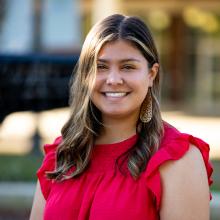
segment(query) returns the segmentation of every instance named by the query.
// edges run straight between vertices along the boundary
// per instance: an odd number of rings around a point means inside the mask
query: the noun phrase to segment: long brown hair
[[[96,75],[97,57],[100,50],[104,44],[111,41],[115,41],[120,39],[129,41],[138,48],[149,63],[149,69],[155,63],[159,63],[158,53],[150,31],[143,21],[137,17],[115,14],[106,18],[95,25],[88,34],[83,45],[78,63],[73,73],[73,77],[71,81],[70,98],[70,108],[71,112],[69,120],[65,124],[62,129],[62,141],[59,146],[56,153],[56,166],[55,170],[51,172],[47,172],[47,176],[51,179],[62,180],[76,177],[83,173],[88,166],[93,148],[95,139],[98,136],[103,125],[101,121],[101,114],[97,108],[92,103],[90,98]],[[158,149],[163,132],[163,125],[158,101],[159,97],[159,84],[160,74],[158,72],[151,89],[153,113],[151,121],[145,124],[139,120],[137,123],[137,128],[138,138],[137,142],[127,154],[127,167],[133,177],[138,178],[141,173],[146,167],[149,160],[154,152]],[[70,175],[65,174],[74,166],[74,170]]]

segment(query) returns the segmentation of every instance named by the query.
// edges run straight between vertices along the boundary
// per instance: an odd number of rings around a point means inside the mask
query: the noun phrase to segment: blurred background
[[[211,220],[219,219],[220,213],[220,77],[220,0],[76,0],[0,0],[0,174],[0,219],[28,219],[35,189],[36,173],[41,164],[43,157],[42,145],[46,143],[50,143],[60,134],[60,130],[68,117],[68,82],[79,55],[82,44],[88,31],[95,22],[112,13],[122,13],[139,16],[148,24],[153,33],[161,57],[163,79],[161,97],[161,105],[163,118],[182,131],[200,137],[210,144],[210,156],[215,170],[213,175],[214,183],[211,189],[213,196],[211,203]]]

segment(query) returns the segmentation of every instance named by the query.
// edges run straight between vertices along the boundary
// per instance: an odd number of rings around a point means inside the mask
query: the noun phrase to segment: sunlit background
[[[60,134],[60,130],[67,119],[69,114],[68,103],[68,84],[70,76],[78,58],[83,41],[90,28],[95,22],[112,13],[122,13],[141,17],[149,26],[153,33],[160,55],[162,67],[162,78],[161,105],[163,118],[182,131],[200,137],[210,144],[210,154],[215,170],[212,191],[214,196],[211,203],[213,220],[220,216],[220,119],[220,0],[214,0],[92,0],[0,0],[0,154],[0,170],[1,174],[0,185],[0,198],[0,219],[28,219],[36,178],[36,170],[40,166],[43,155],[42,148],[43,144],[52,142]],[[23,205],[17,201],[23,197]]]

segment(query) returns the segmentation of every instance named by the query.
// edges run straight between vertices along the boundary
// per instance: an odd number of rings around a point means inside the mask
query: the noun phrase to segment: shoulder
[[[162,192],[163,190],[161,205],[161,213],[162,219],[180,219],[179,217],[183,215],[186,216],[182,219],[208,219],[209,211],[209,185],[204,161],[200,151],[196,146],[191,144],[188,150],[179,160],[170,160],[163,164],[160,168],[160,173],[162,185]],[[169,212],[170,208],[174,209],[173,214]],[[192,216],[195,215],[195,218]]]
[[[188,160],[193,160],[193,157],[197,158],[194,162],[198,161],[205,163],[205,166],[209,175],[210,175],[212,171],[212,167],[210,163],[209,162],[209,158],[210,146],[206,142],[201,139],[190,134],[180,132],[180,131],[171,125],[166,122],[164,122],[164,134],[161,140],[161,143],[157,153],[160,155],[164,153],[168,154],[167,158],[169,163],[180,161],[179,163],[183,163]]]
[[[213,170],[211,165],[209,161],[209,145],[202,140],[189,134],[182,133],[177,129],[164,121],[164,134],[161,140],[161,143],[159,148],[151,158],[148,163],[145,175],[147,179],[147,185],[150,191],[155,195],[157,208],[159,210],[161,206],[161,200],[164,200],[164,198],[168,198],[167,195],[170,195],[173,202],[176,195],[179,198],[184,197],[184,190],[188,192],[188,195],[195,195],[196,192],[207,187],[207,182],[210,186],[212,182],[211,174]],[[200,187],[202,188],[196,188],[197,184],[201,184],[206,184]],[[191,193],[194,189],[194,194]],[[193,184],[189,183],[192,182]]]
[[[163,180],[172,182],[172,179],[176,179],[189,177],[190,175],[193,177],[195,176],[196,178],[200,177],[197,175],[205,176],[207,180],[207,178],[206,171],[204,161],[202,155],[200,151],[195,145],[191,144],[190,144],[188,149],[182,157],[177,160],[170,160],[163,164],[160,168],[160,172]],[[182,175],[185,174],[187,175]]]
[[[52,181],[48,179],[47,179],[46,175],[45,175],[47,171],[51,171],[54,170],[55,166],[55,159],[57,147],[58,147],[62,140],[62,137],[57,137],[52,144],[45,144],[44,147],[44,151],[45,153],[44,158],[40,167],[37,171],[37,173],[36,173],[40,184],[42,193],[45,199],[46,200],[50,192],[52,184]]]
[[[170,141],[174,141],[180,138],[181,137],[181,133],[177,128],[170,124],[164,121],[163,122],[164,131],[163,136],[161,140],[161,146],[166,145],[170,143]]]
[[[207,177],[207,172],[206,168],[208,168],[208,162],[209,145],[200,139],[196,138],[191,135],[182,133],[172,126],[167,123],[165,125],[165,133],[161,146],[169,155],[170,159],[162,163],[159,169],[161,175],[162,181],[177,182],[181,180],[186,182],[187,178],[191,179],[191,181],[195,180],[200,181],[202,177],[208,184]],[[183,183],[179,188],[184,187]],[[192,187],[192,184],[188,185]]]
[[[45,144],[43,148],[44,148],[44,152],[46,155],[52,153],[54,153],[55,152],[57,148],[60,144],[62,141],[62,136],[60,136],[56,138],[55,139],[51,144]]]

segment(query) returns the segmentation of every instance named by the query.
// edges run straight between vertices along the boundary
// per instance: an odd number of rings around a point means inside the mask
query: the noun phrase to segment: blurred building
[[[161,57],[163,77],[162,92],[162,106],[175,108],[180,107],[186,110],[194,111],[197,114],[219,114],[220,110],[220,10],[220,0],[214,0],[109,0],[18,0],[0,0],[0,53],[28,53],[32,52],[51,53],[72,53],[79,52],[83,41],[86,34],[94,22],[108,15],[116,12],[139,16],[146,21],[149,25],[155,37],[160,53]]]

